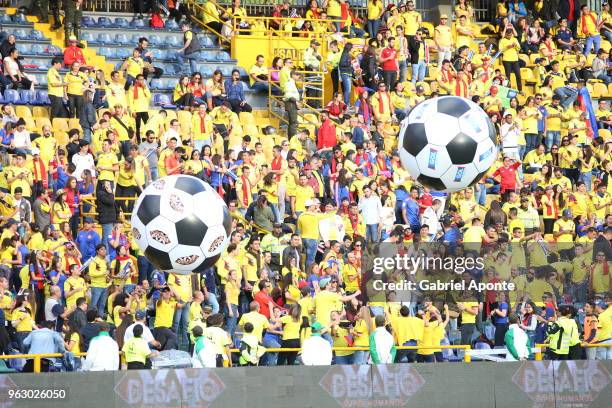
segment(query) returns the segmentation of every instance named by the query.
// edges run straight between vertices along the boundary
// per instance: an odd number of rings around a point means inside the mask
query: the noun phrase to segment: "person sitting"
[[[246,101],[242,82],[240,80],[240,72],[236,69],[232,70],[231,78],[227,79],[225,83],[224,87],[227,93],[227,100],[231,105],[233,111],[237,113],[246,112],[251,112],[252,108]]]

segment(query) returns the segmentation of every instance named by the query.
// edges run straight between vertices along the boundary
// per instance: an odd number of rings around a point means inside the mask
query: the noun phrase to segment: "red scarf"
[[[450,71],[445,69],[443,69],[441,70],[443,82],[448,82],[450,83],[452,79]]]
[[[547,208],[547,215],[554,215],[554,219],[558,217],[558,209],[556,200],[553,195],[553,197],[551,199],[549,196],[549,200],[552,201],[552,206],[546,206]]]
[[[362,115],[364,119],[364,122],[367,123],[369,122],[371,118],[371,114],[368,101],[364,98],[360,98],[362,111]]]
[[[33,171],[34,181],[41,181],[43,185],[43,188],[47,188],[48,186],[47,172],[45,168],[44,163],[39,158],[38,160],[34,159],[32,161],[33,167]]]
[[[350,212],[348,212],[348,216],[353,230],[353,236],[355,237],[360,236],[358,232],[359,219],[359,215],[357,214],[353,214]]]
[[[603,264],[603,275],[608,276],[609,274],[609,265],[607,261],[606,260]]]
[[[586,17],[589,17],[594,25],[595,26],[595,30],[597,30],[597,22],[595,18],[592,13],[589,13],[589,14],[581,16],[580,21],[581,19],[581,28],[584,35],[587,35],[587,30],[588,30]],[[570,1],[570,5],[574,3]],[[593,34],[597,36],[597,33]]]
[[[386,161],[384,158],[377,157],[376,159],[380,171],[388,171]]]
[[[271,169],[277,171],[282,169],[282,156],[277,157],[273,158],[271,165]],[[281,175],[280,174],[276,174],[275,177],[276,182],[280,181],[281,177]]]
[[[243,204],[247,208],[249,203],[250,189],[250,183],[248,179],[243,175],[241,177],[242,182]]]
[[[382,95],[384,93],[386,95],[388,103],[388,106],[391,107],[391,103],[390,96],[388,92],[383,92],[377,91],[377,96],[379,103],[379,112],[380,114],[384,114],[384,108],[383,104]]]
[[[206,133],[206,125],[205,120],[206,116],[206,112],[203,113],[205,114],[200,113],[200,132],[204,134]]]
[[[568,22],[574,21],[574,15],[575,7],[574,2],[573,0],[569,0],[568,2],[569,4],[569,8],[568,19],[567,17]]]
[[[139,97],[138,89],[140,88],[144,88],[138,82],[134,82],[133,85],[133,97],[134,99],[138,99]]]

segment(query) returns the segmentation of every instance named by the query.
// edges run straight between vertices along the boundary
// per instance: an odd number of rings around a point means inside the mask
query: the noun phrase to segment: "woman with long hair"
[[[72,216],[72,212],[69,205],[65,201],[65,192],[62,188],[56,192],[56,197],[54,201],[51,206],[51,224],[59,225],[62,221],[68,222]]]
[[[74,369],[77,370],[80,368],[80,357],[77,357],[76,355],[81,352],[81,347],[82,341],[80,333],[79,328],[76,324],[72,323],[64,323],[62,330],[64,337],[63,336],[65,349],[69,352],[75,355],[75,360],[76,366]]]
[[[78,189],[82,203],[83,213],[89,213],[92,207],[91,205],[84,202],[84,199],[93,197],[95,185],[93,177],[91,171],[88,169],[84,169],[81,175],[82,180],[77,182]]]
[[[282,277],[282,281],[281,286],[283,290],[283,301],[284,305],[291,305],[298,304],[301,294],[298,280],[299,274],[290,272]]]
[[[354,105],[357,107],[357,112],[359,116],[363,118],[363,123],[367,126],[371,126],[373,118],[373,113],[372,106],[369,99],[369,95],[368,91],[364,89],[359,95],[357,100]]]
[[[115,335],[115,339],[117,343],[120,350],[123,348],[125,333],[128,327],[134,323],[134,318],[132,314],[125,314],[125,315],[118,326],[116,326]]]
[[[299,303],[291,304],[288,314],[280,318],[280,321],[282,325],[283,333],[281,343],[282,348],[300,348],[300,332],[302,324],[302,308]],[[298,353],[297,351],[292,351],[288,352],[280,352],[278,358],[277,365],[287,365],[291,366],[295,364],[295,360]]]
[[[112,302],[111,316],[112,322],[117,329],[121,325],[122,321],[130,312],[130,296],[126,293],[122,292],[117,294],[114,298]]]
[[[228,272],[227,280],[225,287],[226,305],[225,309],[226,321],[226,329],[230,334],[231,338],[234,339],[237,324],[239,316],[239,297],[241,289],[241,278],[236,270],[233,269]]]
[[[206,97],[207,105],[209,109],[213,109],[213,107],[219,106],[225,101],[226,95],[222,71],[218,69],[213,72],[212,77],[206,81]]]
[[[592,188],[593,169],[596,167],[597,161],[593,154],[593,151],[590,145],[586,145],[582,147],[582,153],[579,157],[580,163],[580,173],[578,181],[583,182],[586,186],[588,192],[591,192]]]
[[[19,50],[16,48],[11,48],[9,51],[9,55],[4,58],[3,63],[4,68],[3,71],[7,79],[12,82],[14,90],[20,87],[26,90],[32,89],[33,82],[28,77],[23,71],[23,69],[19,61]]]
[[[191,78],[190,85],[189,85],[192,91],[194,97],[194,101],[196,105],[200,105],[206,102],[205,97],[206,99],[206,87],[202,78],[202,74],[199,72],[194,72]]]
[[[272,231],[273,225],[276,221],[276,217],[272,209],[269,204],[267,196],[264,194],[260,194],[257,198],[253,212],[253,222],[259,227],[267,231]]]
[[[201,153],[198,149],[194,149],[191,153],[190,159],[185,163],[185,168],[184,173],[198,177],[201,177],[202,173],[205,169],[205,162],[201,158]]]
[[[72,215],[69,220],[69,224],[72,237],[76,237],[78,231],[80,218],[80,210],[81,196],[78,187],[77,178],[70,176],[65,186],[64,191],[64,197],[66,204],[69,208]]]
[[[14,307],[11,312],[11,324],[15,332],[15,338],[20,352],[25,354],[26,350],[23,343],[24,340],[36,327],[35,321],[33,317],[32,307],[26,295],[22,294],[17,296]]]
[[[541,197],[542,213],[544,225],[544,234],[552,234],[553,232],[554,223],[558,217],[560,212],[557,203],[555,196],[554,186],[547,186],[545,190],[545,194]]]
[[[275,174],[270,172],[264,176],[263,181],[263,188],[266,192],[266,196],[270,207],[271,207],[274,217],[274,222],[277,223],[283,222],[280,217],[279,204],[278,189],[278,185],[275,180]]]
[[[218,192],[220,196],[224,198],[226,202],[230,202],[226,196],[223,184],[225,177],[226,169],[224,163],[220,154],[213,154],[210,160],[212,166],[211,168],[210,181],[211,186]]]
[[[125,245],[120,245],[117,249],[117,253],[115,259],[112,261],[110,266],[111,276],[115,285],[123,287],[126,293],[131,293],[134,288],[135,288],[138,275],[138,272],[133,260],[130,256],[128,247]]]
[[[507,216],[502,209],[501,204],[498,200],[493,200],[490,207],[485,216],[484,224],[485,228],[499,224],[506,225]]]
[[[537,317],[535,304],[530,301],[523,303],[520,309],[519,316],[520,318],[519,325],[526,333],[532,345],[535,345],[536,329],[538,321]]]
[[[30,276],[30,287],[33,291],[36,304],[34,308],[35,312],[36,321],[40,322],[44,320],[44,313],[45,295],[44,293],[45,283],[47,279],[45,270],[44,259],[42,255],[42,251],[33,251],[30,255],[30,263],[28,267]]]
[[[109,83],[105,78],[104,70],[100,69],[96,70],[96,71],[94,84],[95,88],[93,100],[93,104],[96,109],[105,108],[109,108],[107,99],[106,94],[106,90]]]
[[[188,110],[194,106],[195,101],[190,84],[189,75],[182,75],[179,80],[173,92],[173,104],[183,108],[183,109]]]
[[[353,345],[356,347],[369,347],[369,335],[374,331],[374,327],[370,310],[368,306],[361,306],[354,323],[353,334],[354,341]],[[359,350],[354,352],[353,356],[354,360],[353,363],[357,365],[363,365],[368,363],[369,351]]]

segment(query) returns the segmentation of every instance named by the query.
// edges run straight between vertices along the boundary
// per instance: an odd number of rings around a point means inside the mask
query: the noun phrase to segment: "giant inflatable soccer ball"
[[[455,192],[475,184],[495,161],[497,154],[496,133],[495,128],[487,115],[478,105],[464,98],[453,96],[443,96],[426,100],[414,107],[401,125],[398,144],[399,153],[403,167],[421,184],[434,190],[446,192]]]
[[[180,175],[161,178],[146,187],[136,202],[131,218],[132,232],[141,250],[149,261],[161,270],[179,274],[187,274],[200,271],[214,264],[228,245],[231,228],[231,218],[227,206],[214,189],[206,183],[193,176]]]

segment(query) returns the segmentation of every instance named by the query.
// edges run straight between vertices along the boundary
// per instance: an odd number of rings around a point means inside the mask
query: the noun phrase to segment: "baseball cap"
[[[323,329],[323,325],[319,322],[314,322],[311,326],[311,330],[314,332],[319,332]]]
[[[37,148],[32,148],[31,150],[31,154],[34,155],[38,155],[40,154],[40,150]]]
[[[146,311],[144,310],[137,310],[135,314],[135,318],[138,320],[141,320],[145,318],[146,316]]]
[[[311,199],[307,199],[309,200],[306,200],[304,205],[305,205],[306,209],[307,208],[314,205],[314,201]]]
[[[324,289],[326,286],[331,280],[331,278],[330,277],[326,277],[319,280],[319,287],[322,289]]]
[[[606,309],[607,307],[607,306],[606,302],[602,300],[599,300],[595,302],[595,306],[597,306],[603,309]]]
[[[75,35],[70,35],[69,38],[69,42],[77,42],[77,39]]]
[[[202,307],[203,313],[211,314],[213,309],[212,308],[210,305],[206,305]]]
[[[572,217],[572,213],[570,209],[565,209],[564,211],[563,209],[562,216],[567,217]]]
[[[275,222],[274,224],[273,222],[273,227],[276,228],[282,228],[282,223]]]

